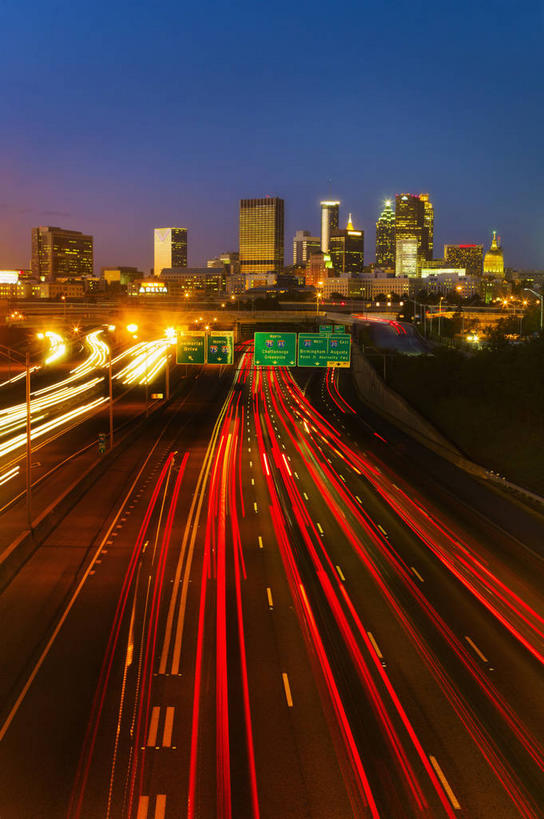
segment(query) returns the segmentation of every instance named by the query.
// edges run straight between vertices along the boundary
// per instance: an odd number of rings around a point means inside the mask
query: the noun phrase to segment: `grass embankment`
[[[441,349],[433,356],[394,356],[389,367],[388,384],[403,396],[427,418],[469,458],[540,494],[544,494],[544,338],[521,345],[495,350],[481,350],[468,357],[459,351]]]

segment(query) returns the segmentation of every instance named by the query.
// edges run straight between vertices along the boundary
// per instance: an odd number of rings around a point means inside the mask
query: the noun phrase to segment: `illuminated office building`
[[[312,236],[309,230],[297,230],[293,239],[293,265],[302,265],[306,264],[311,253],[320,251],[321,243],[320,238]]]
[[[497,240],[496,231],[494,230],[490,249],[486,253],[484,259],[483,268],[484,274],[491,275],[498,277],[504,277],[504,260],[500,237]]]
[[[414,277],[418,275],[419,266],[418,263],[418,240],[416,236],[397,236],[396,240],[395,259],[395,276],[403,276]]]
[[[187,229],[178,227],[169,227],[167,228],[156,228],[154,231],[154,275],[159,277],[163,269],[167,269],[175,267],[187,267]]]
[[[51,226],[41,226],[32,229],[32,273],[34,277],[43,281],[59,278],[66,278],[82,276],[93,276],[93,237],[79,232]]]
[[[276,197],[267,197],[255,199],[241,199],[240,204],[240,265],[241,273],[260,274],[270,272],[280,272],[284,264],[284,200]]]
[[[417,253],[418,267],[431,258],[433,239],[431,232],[434,224],[433,210],[427,194],[423,194],[426,200],[419,195],[407,194],[398,194],[396,198],[395,223],[396,246],[398,247],[398,239],[415,238],[417,242]]]
[[[321,251],[328,254],[329,248],[329,238],[332,230],[338,230],[339,222],[339,211],[340,201],[323,201],[320,203],[321,207]]]
[[[444,256],[445,266],[452,268],[465,268],[467,275],[477,275],[481,276],[483,271],[483,244],[446,244],[444,247]]]
[[[433,257],[434,243],[434,209],[428,193],[422,193],[418,196],[423,203],[424,209],[424,224],[427,236],[427,254],[426,259],[430,261]]]
[[[395,265],[395,215],[390,200],[386,200],[383,210],[376,224],[376,263],[378,267],[385,268],[393,268]]]
[[[329,238],[329,251],[335,272],[341,275],[350,275],[362,272],[364,264],[364,232],[361,230],[355,230],[353,226],[350,213],[346,229],[335,229],[331,230]]]

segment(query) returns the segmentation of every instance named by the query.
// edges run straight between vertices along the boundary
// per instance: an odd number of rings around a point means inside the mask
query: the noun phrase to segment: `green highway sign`
[[[319,326],[319,333],[326,334],[331,334],[333,331],[333,325],[329,324],[323,324]]]
[[[334,325],[334,333],[345,333],[345,325],[337,324],[338,325]]]
[[[233,331],[220,331],[207,334],[207,363],[220,365],[225,364],[233,364],[234,358],[234,335]]]
[[[188,364],[203,365],[205,362],[205,331],[184,331],[183,333],[179,333],[177,339],[177,353],[176,360],[177,364]]]
[[[303,367],[350,367],[351,337],[345,334],[332,335],[299,333],[298,366]]]
[[[254,362],[255,366],[296,366],[296,344],[297,334],[292,332],[282,333],[254,332]]]

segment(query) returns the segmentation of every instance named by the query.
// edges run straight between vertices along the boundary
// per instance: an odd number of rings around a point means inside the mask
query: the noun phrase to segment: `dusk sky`
[[[355,225],[366,230],[366,262],[374,261],[375,222],[385,198],[399,192],[429,192],[435,208],[435,255],[441,255],[443,242],[489,242],[493,227],[502,235],[506,266],[544,268],[543,126],[544,112],[542,44],[544,17],[542,2],[392,0],[386,3],[346,0],[342,3],[203,0],[199,3],[54,0],[4,0],[1,6],[2,127],[0,131],[0,268],[29,267],[31,227],[49,223],[94,234],[96,272],[104,265],[135,265],[147,271],[152,264],[154,226],[186,226],[189,231],[189,264],[198,265],[219,252],[238,248],[238,201],[241,197],[282,196],[286,203],[286,261],[291,260],[291,238],[297,227],[319,231],[319,198],[334,196],[342,201],[342,223],[351,210]]]

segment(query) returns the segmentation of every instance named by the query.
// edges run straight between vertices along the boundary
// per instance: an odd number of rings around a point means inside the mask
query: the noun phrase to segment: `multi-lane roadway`
[[[0,817],[282,817],[539,816],[544,802],[543,692],[544,630],[539,515],[439,461],[367,410],[352,394],[348,373],[253,368],[251,344],[241,346],[235,367],[195,368],[166,403],[139,430],[138,436],[38,549],[0,597],[0,619],[11,626],[0,648]]]

